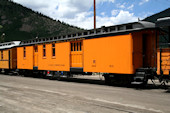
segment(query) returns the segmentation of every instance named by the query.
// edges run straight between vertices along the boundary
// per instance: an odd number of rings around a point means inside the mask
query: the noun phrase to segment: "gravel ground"
[[[151,85],[144,89],[140,89],[131,87],[130,88],[114,86],[110,86],[104,85],[104,81],[101,80],[104,78],[97,76],[88,76],[77,77],[73,79],[61,81],[44,79],[38,78],[25,77],[4,75],[0,75],[0,112],[3,113],[122,113],[126,112],[131,113],[135,112],[144,113],[160,113],[164,112],[166,113],[170,113],[170,94],[168,91],[161,88],[156,88]]]

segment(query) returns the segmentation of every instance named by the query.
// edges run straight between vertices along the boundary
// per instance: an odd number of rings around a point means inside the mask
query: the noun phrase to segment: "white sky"
[[[87,29],[92,29],[93,27],[93,0],[13,0],[13,1],[23,5],[34,10],[42,13],[54,19],[66,22],[67,23],[76,26]],[[100,11],[97,15],[97,27],[114,25],[117,24],[126,23],[136,21],[138,20],[138,17],[134,15],[134,14],[132,11],[134,7],[134,4],[130,4],[127,8],[126,3],[125,2],[121,4],[116,4],[116,7],[118,7],[118,9],[110,8],[112,10],[107,10],[106,12],[102,12],[100,8]],[[97,4],[97,7],[105,3],[114,4],[116,0],[96,0]],[[150,0],[139,0],[139,5],[141,5]],[[106,7],[107,8],[108,7],[104,5],[102,8]],[[106,13],[109,13],[109,15],[106,15]]]

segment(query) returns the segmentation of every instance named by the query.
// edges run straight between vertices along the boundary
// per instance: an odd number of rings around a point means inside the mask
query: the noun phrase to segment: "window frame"
[[[76,51],[79,51],[79,42],[76,43],[77,46]]]
[[[74,49],[72,50],[76,51],[76,43],[74,43]]]
[[[79,51],[82,51],[82,42],[80,40],[79,44],[79,48],[80,46]]]
[[[34,52],[38,52],[38,46],[36,44],[34,47]]]
[[[23,47],[23,57],[26,58],[26,47]]]
[[[43,51],[42,52],[44,53],[42,54],[43,58],[46,58],[46,44],[43,44],[43,49],[42,47]]]
[[[73,51],[74,50],[73,45],[75,44],[71,43],[71,51]]]
[[[56,51],[54,50],[56,50],[55,46],[56,47],[55,43],[52,43],[52,58],[55,58],[56,56]]]
[[[71,42],[71,52],[80,51],[82,51],[82,41],[78,41],[74,42]]]
[[[1,52],[1,60],[3,60],[3,49]]]

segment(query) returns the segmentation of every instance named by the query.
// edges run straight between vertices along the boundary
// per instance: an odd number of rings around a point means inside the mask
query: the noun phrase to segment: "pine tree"
[[[0,25],[0,29],[4,27]]]

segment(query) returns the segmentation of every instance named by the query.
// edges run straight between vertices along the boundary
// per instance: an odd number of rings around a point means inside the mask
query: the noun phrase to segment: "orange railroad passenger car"
[[[1,72],[3,69],[5,72],[6,73],[10,72],[9,71],[17,69],[17,49],[14,47],[17,46],[20,44],[20,41],[13,41],[11,42],[1,43],[0,46],[0,68]]]
[[[41,38],[22,41],[20,45],[17,47],[17,68],[19,69],[19,73],[23,74],[36,73],[44,77],[56,78],[59,79],[63,77],[71,77],[76,74],[80,75],[96,73],[101,73],[105,78],[106,83],[109,84],[114,81],[123,84],[146,84],[149,79],[154,79],[154,77],[159,77],[161,82],[165,78],[170,78],[169,74],[170,74],[169,58],[170,53],[169,49],[170,45],[170,34],[168,35],[169,43],[160,44],[162,36],[159,34],[167,34],[160,32],[164,31],[159,28],[169,29],[170,33],[170,19],[162,19],[157,22],[155,28],[155,24],[150,22],[142,21],[100,28],[95,30],[88,30],[81,33],[78,33],[55,37],[47,38]],[[167,49],[162,47],[168,45]]]
[[[20,72],[26,71],[28,73],[33,71],[37,73],[59,78],[65,76],[70,77],[74,74],[90,74],[94,72],[98,73],[102,73],[107,83],[110,83],[112,79],[116,80],[120,80],[126,83],[132,82],[137,70],[144,71],[140,68],[144,68],[150,71],[150,67],[156,68],[156,60],[157,53],[155,52],[156,48],[157,39],[156,34],[155,24],[148,22],[140,21],[138,22],[100,28],[95,30],[90,30],[85,32],[63,36],[37,39],[22,41],[21,44],[17,49],[17,59],[18,57],[17,65]],[[145,80],[144,76],[141,80]]]

